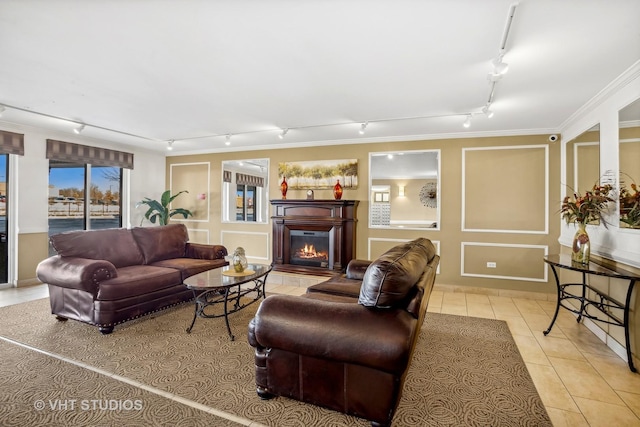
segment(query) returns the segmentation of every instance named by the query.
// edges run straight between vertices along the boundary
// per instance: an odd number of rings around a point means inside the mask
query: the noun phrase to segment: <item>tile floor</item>
[[[555,302],[516,297],[494,296],[478,293],[468,293],[433,290],[428,310],[432,312],[503,320],[507,322],[540,395],[555,426],[625,427],[640,426],[640,375],[629,371],[627,363],[620,358],[583,325],[577,323],[571,314],[562,309],[550,334],[545,337],[541,332],[548,326],[555,308]],[[30,287],[0,289],[0,307],[49,296],[45,284]],[[267,293],[303,294],[308,286],[327,278],[298,277],[289,285],[287,278],[272,277],[267,286]]]

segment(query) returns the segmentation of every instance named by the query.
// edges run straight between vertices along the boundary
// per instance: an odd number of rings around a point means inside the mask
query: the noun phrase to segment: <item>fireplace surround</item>
[[[273,229],[273,270],[278,271],[317,275],[330,275],[343,272],[349,261],[355,258],[357,212],[358,200],[307,200],[277,199],[270,202],[273,207],[272,225]]]

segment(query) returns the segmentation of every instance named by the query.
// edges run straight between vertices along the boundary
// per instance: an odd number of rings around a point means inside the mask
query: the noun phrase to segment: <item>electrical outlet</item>
[[[487,268],[495,268],[497,267],[496,262],[487,262]]]

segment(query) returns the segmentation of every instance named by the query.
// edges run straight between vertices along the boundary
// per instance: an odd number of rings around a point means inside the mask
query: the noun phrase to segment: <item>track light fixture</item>
[[[361,135],[365,133],[365,129],[367,128],[368,124],[368,122],[365,122],[361,124],[361,127],[359,131],[359,135],[360,133]]]
[[[484,114],[485,114],[487,118],[491,118],[494,116],[494,112],[490,109],[490,105],[488,104],[482,108],[483,115]]]
[[[466,118],[466,119],[463,124],[463,125],[465,128],[469,128],[471,124],[471,115],[467,115]]]
[[[168,141],[167,150],[171,151],[172,149],[173,151],[173,143],[176,141],[172,140],[170,140]]]
[[[231,143],[230,138],[231,140],[231,134],[227,134],[225,138],[225,145],[229,146]]]
[[[86,125],[82,124],[81,125],[73,130],[75,132],[73,133],[79,134],[84,130],[85,126]]]
[[[288,132],[289,130],[290,129],[286,128],[285,129],[284,128],[280,134],[279,133],[279,138],[281,139],[285,139],[284,138]]]
[[[2,114],[6,109],[3,105],[0,105],[0,116],[1,118]]]
[[[492,74],[503,75],[507,72],[509,67],[508,64],[503,62],[504,50],[505,49],[501,49],[499,53],[497,58],[492,61],[492,62],[494,69],[494,73]]]

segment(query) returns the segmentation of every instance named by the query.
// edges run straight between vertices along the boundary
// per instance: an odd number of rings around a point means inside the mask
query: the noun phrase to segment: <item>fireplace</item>
[[[350,200],[288,200],[270,200],[274,210],[272,218],[273,232],[273,270],[286,272],[317,275],[331,275],[343,271],[350,260],[355,258],[356,226],[356,213],[358,201]]]
[[[327,268],[330,264],[329,256],[330,254],[330,240],[328,231],[312,231],[292,230],[290,233],[290,258],[289,263],[293,265],[297,265]]]

